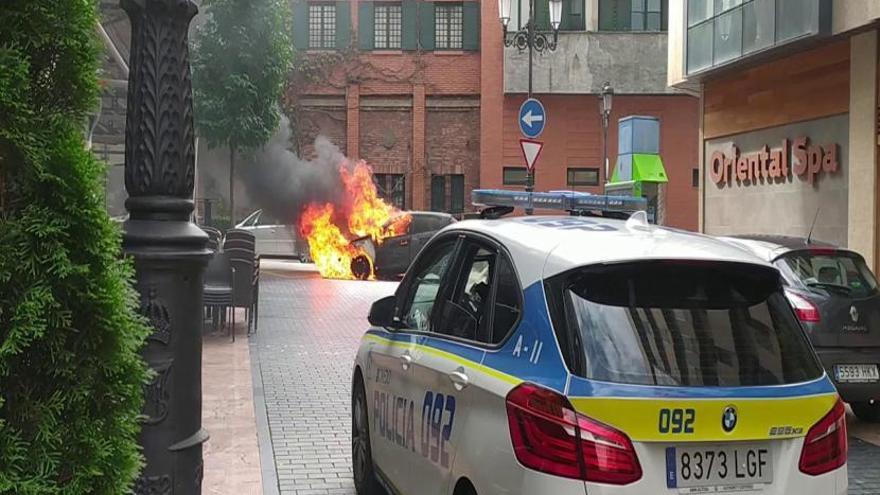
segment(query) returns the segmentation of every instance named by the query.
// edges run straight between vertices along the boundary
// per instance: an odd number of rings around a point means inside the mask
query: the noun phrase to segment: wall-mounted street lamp
[[[535,0],[529,0],[529,15],[526,24],[519,30],[509,35],[507,30],[511,15],[511,0],[499,0],[499,17],[504,30],[504,43],[505,47],[516,46],[520,51],[529,50],[529,82],[528,96],[531,97],[532,89],[532,82],[533,52],[555,51],[557,45],[559,28],[561,24],[562,0],[549,0],[550,22],[553,32],[543,32],[538,30],[535,24]],[[552,34],[552,39],[548,36]]]
[[[552,32],[543,32],[538,30],[535,24],[535,0],[524,0],[529,2],[528,20],[522,28],[508,36],[508,26],[511,16],[511,0],[498,0],[499,10],[499,18],[502,24],[504,32],[503,38],[504,46],[509,47],[514,46],[521,51],[528,49],[528,98],[532,98],[533,80],[533,55],[536,50],[540,53],[547,51],[555,51],[558,40],[558,32],[561,24],[562,0],[549,0],[550,23],[552,28]],[[534,188],[534,174],[533,169],[528,169],[526,192],[532,192]],[[526,213],[531,215],[531,209],[527,209]],[[552,40],[548,37],[552,33]]]
[[[599,107],[603,130],[603,160],[605,179],[606,184],[610,181],[609,172],[609,166],[607,148],[607,135],[610,117],[612,109],[614,90],[610,83],[606,81],[603,85],[599,98]]]

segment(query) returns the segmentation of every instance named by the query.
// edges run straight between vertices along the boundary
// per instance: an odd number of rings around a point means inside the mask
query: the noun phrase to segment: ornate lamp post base
[[[200,494],[203,473],[202,446],[209,436],[201,427],[201,328],[203,321],[202,294],[204,266],[210,253],[206,248],[207,235],[190,220],[193,209],[194,163],[194,137],[192,113],[192,95],[187,35],[190,22],[198,8],[189,0],[122,0],[121,4],[131,20],[132,39],[126,123],[125,182],[129,197],[125,204],[131,217],[123,226],[123,247],[126,254],[134,258],[137,278],[136,287],[141,296],[141,311],[155,329],[143,350],[144,357],[154,372],[153,380],[145,387],[144,419],[140,439],[147,465],[134,486],[137,495]]]

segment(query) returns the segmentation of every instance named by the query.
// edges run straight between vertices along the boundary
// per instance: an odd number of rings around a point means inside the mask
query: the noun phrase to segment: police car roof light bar
[[[495,209],[501,207],[543,209],[559,210],[570,212],[588,212],[595,211],[613,213],[630,213],[647,210],[647,199],[638,197],[595,195],[572,191],[561,191],[544,193],[540,192],[524,192],[493,189],[477,189],[472,191],[472,203],[476,206],[481,206]]]

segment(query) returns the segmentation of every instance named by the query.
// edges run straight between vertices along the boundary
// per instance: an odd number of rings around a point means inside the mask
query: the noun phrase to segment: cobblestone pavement
[[[288,278],[265,276],[261,282],[258,332],[251,339],[252,362],[262,379],[262,387],[277,476],[277,486],[281,495],[354,494],[350,452],[350,382],[354,355],[367,324],[366,315],[373,300],[393,293],[396,283],[345,281],[326,281],[309,274],[287,274]],[[260,442],[267,441],[262,434]]]
[[[265,410],[260,436],[261,454],[274,455],[274,466],[264,467],[264,494],[307,495],[354,494],[350,460],[350,377],[354,354],[366,325],[366,315],[372,301],[392,293],[396,285],[392,283],[323,280],[312,275],[301,273],[284,273],[283,277],[264,272],[260,298],[259,331],[251,340],[251,359],[255,375],[255,400],[258,411]],[[850,447],[850,495],[880,495],[880,447],[852,437]],[[880,427],[870,426],[875,433]]]

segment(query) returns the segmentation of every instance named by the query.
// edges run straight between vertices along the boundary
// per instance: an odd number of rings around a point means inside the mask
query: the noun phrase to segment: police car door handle
[[[456,370],[448,373],[448,377],[452,382],[455,388],[460,391],[469,385],[469,379],[463,368],[459,368]]]
[[[409,367],[412,362],[413,358],[409,353],[408,351],[406,352],[400,356],[401,365],[404,370],[408,370]]]

